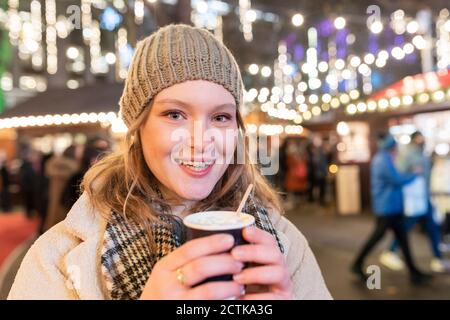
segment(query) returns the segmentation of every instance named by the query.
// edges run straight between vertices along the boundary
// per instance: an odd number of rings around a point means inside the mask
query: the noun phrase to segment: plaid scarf
[[[125,219],[120,213],[112,212],[105,230],[101,253],[101,270],[106,288],[112,300],[134,300],[139,298],[155,264],[158,260],[183,244],[184,240],[184,227],[182,223],[163,215],[159,217],[161,223],[153,224],[152,228],[155,244],[155,253],[150,249],[145,229],[130,219]],[[269,218],[267,210],[263,206],[257,205],[252,196],[243,211],[255,217],[255,225],[259,228],[268,232],[274,236],[281,251],[285,252],[282,244]]]

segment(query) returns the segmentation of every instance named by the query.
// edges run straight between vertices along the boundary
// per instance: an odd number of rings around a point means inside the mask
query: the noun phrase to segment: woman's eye
[[[179,112],[173,111],[174,112],[169,112],[165,115],[171,120],[181,120],[183,119],[183,115]]]
[[[231,116],[227,115],[223,114],[225,115],[218,115],[214,117],[214,120],[220,122],[225,122],[231,119]]]

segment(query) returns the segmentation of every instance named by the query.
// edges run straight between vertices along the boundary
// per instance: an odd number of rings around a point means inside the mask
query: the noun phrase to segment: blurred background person
[[[410,173],[402,174],[397,171],[394,164],[394,159],[397,145],[395,140],[390,134],[379,134],[379,149],[372,160],[371,165],[371,191],[373,211],[376,216],[376,225],[373,232],[357,256],[350,270],[362,280],[366,282],[367,276],[363,268],[365,259],[376,245],[384,236],[388,230],[392,230],[400,246],[410,273],[410,279],[413,284],[420,284],[429,280],[429,276],[421,272],[413,262],[403,221],[403,206],[402,187],[415,179],[416,173]]]
[[[310,202],[314,202],[314,192],[316,183],[315,175],[314,154],[314,146],[312,142],[308,141],[306,148],[307,162],[307,170],[308,192],[308,201]]]
[[[6,156],[3,154],[1,154],[0,159],[0,202],[1,210],[4,212],[9,212],[11,209],[11,197],[9,189],[10,187],[10,175],[7,161],[6,160]]]
[[[328,158],[329,158],[327,153],[324,140],[322,141],[319,146],[316,147],[313,152],[314,179],[315,183],[314,185],[318,188],[318,202],[321,206],[325,206],[326,187],[327,181],[326,182],[328,171],[328,165],[329,167]],[[312,192],[314,193],[314,189]]]
[[[433,203],[435,208],[434,215],[435,219],[441,222],[441,230],[442,238],[439,246],[440,252],[450,252],[450,174],[450,154],[443,156],[439,156],[434,153],[433,156],[430,186]]]
[[[73,174],[67,182],[61,197],[61,204],[64,208],[63,210],[67,213],[79,197],[80,195],[80,183],[85,174],[89,168],[99,160],[105,154],[111,150],[111,145],[108,139],[100,136],[97,136],[88,140],[84,148],[83,153],[78,171]]]
[[[40,154],[36,151],[28,147],[23,151],[23,155],[21,156],[22,162],[19,171],[19,179],[21,194],[22,195],[25,207],[25,213],[28,218],[31,218],[37,214],[36,187],[38,178],[38,174],[40,158]]]
[[[287,171],[287,147],[289,139],[287,136],[282,142],[279,148],[278,155],[279,153],[279,168],[276,181],[277,181],[277,186],[281,193],[283,198],[287,197],[285,182]]]
[[[405,201],[405,229],[407,233],[413,229],[418,222],[423,222],[430,242],[433,255],[430,265],[431,270],[435,272],[443,272],[449,270],[449,264],[447,260],[443,260],[439,245],[441,237],[440,227],[433,216],[433,212],[434,208],[431,202],[430,191],[431,159],[425,154],[424,149],[425,141],[423,135],[417,131],[412,134],[410,143],[401,150],[396,160],[396,165],[400,173],[406,173],[421,172],[414,181],[423,182],[412,187],[416,189],[421,188],[416,193],[414,189],[406,188],[413,183],[406,186],[403,190]],[[383,253],[380,257],[380,262],[387,267],[393,270],[400,270],[404,268],[404,264],[400,257],[396,254],[398,247],[398,242],[394,239],[390,247],[389,251]],[[406,201],[412,197],[408,207]]]
[[[43,231],[47,215],[49,200],[49,179],[45,172],[45,168],[48,161],[53,157],[53,153],[51,152],[45,154],[41,154],[38,169],[36,170],[35,193],[36,209],[39,219],[39,228],[38,232],[41,234]]]
[[[45,167],[45,174],[49,180],[48,205],[47,213],[44,225],[41,234],[64,219],[67,213],[67,209],[61,204],[61,196],[68,181],[79,169],[79,161],[81,160],[76,158],[76,145],[71,145],[60,155],[55,155],[50,159],[48,161]]]
[[[287,155],[286,157],[287,171],[284,182],[286,191],[288,194],[288,203],[286,204],[287,208],[292,207],[298,202],[300,196],[306,191],[307,185],[307,161],[306,154],[302,151],[300,146],[299,141],[293,139],[287,141]]]

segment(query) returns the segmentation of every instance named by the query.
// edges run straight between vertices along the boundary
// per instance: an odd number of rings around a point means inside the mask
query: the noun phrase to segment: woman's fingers
[[[242,245],[236,247],[232,249],[231,253],[234,259],[244,262],[252,262],[260,264],[284,264],[284,257],[278,247],[265,245]]]
[[[165,257],[160,260],[160,266],[169,270],[175,270],[196,259],[205,256],[225,252],[231,249],[234,244],[234,237],[228,234],[218,234],[210,236],[199,238],[189,241]]]
[[[250,227],[244,228],[243,232],[243,236],[245,240],[246,240],[250,243],[267,245],[271,245],[276,246],[276,241],[274,237],[269,233],[265,231],[254,226]]]
[[[290,278],[287,270],[284,266],[276,265],[271,266],[264,266],[256,267],[245,269],[240,273],[233,276],[234,281],[240,284],[248,284],[271,285],[275,285],[279,288],[289,288]]]
[[[256,294],[250,294],[242,296],[241,296],[240,300],[288,300],[287,296],[286,298],[278,294],[272,293],[258,293]]]
[[[217,255],[202,257],[192,261],[182,267],[183,276],[185,285],[192,286],[210,277],[231,274],[235,274],[240,273],[244,265],[241,261],[237,261],[229,254],[220,254],[222,255]]]
[[[244,290],[243,286],[231,281],[219,282],[221,281],[215,281],[213,282],[209,282],[189,290],[184,298],[190,300],[221,300],[231,298],[239,298]]]

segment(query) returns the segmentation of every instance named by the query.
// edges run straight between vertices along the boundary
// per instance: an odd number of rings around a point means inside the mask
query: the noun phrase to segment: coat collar
[[[108,299],[101,274],[100,253],[104,231],[106,226],[106,221],[102,215],[93,209],[86,193],[84,192],[71,209],[64,222],[67,231],[76,237],[80,240],[79,244],[67,253],[63,261],[63,266],[69,280],[70,287],[75,290],[77,295],[80,299],[99,300]]]
[[[68,230],[75,236],[79,238],[84,241],[90,237],[97,235],[99,231],[99,227],[104,219],[100,213],[96,212],[89,201],[87,193],[83,191],[83,193],[73,206],[73,207],[68,214],[65,220],[65,225]]]

